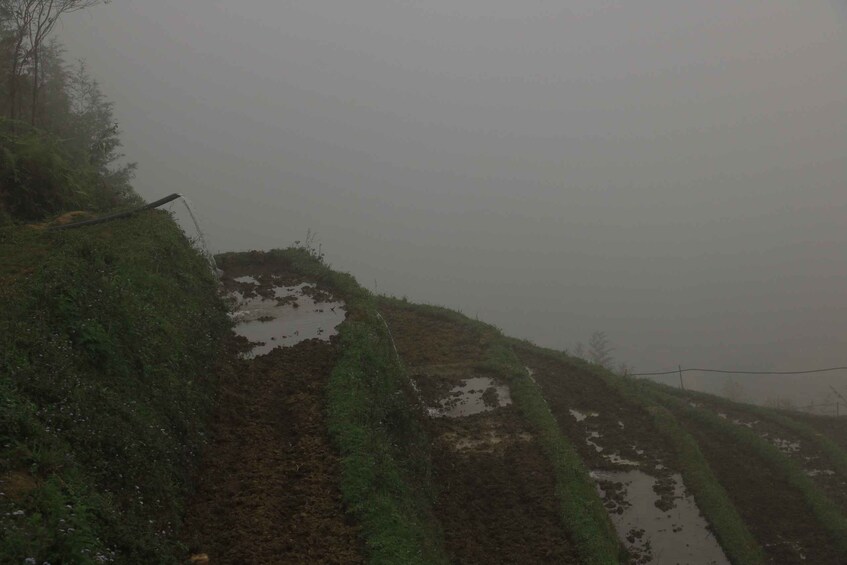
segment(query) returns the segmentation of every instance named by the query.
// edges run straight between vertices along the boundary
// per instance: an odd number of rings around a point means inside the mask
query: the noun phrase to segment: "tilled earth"
[[[254,360],[242,362],[242,370],[222,386],[223,390],[215,422],[213,440],[207,449],[201,469],[198,489],[188,507],[185,537],[193,553],[207,553],[211,563],[268,564],[299,563],[359,563],[364,562],[356,528],[346,519],[339,486],[340,472],[338,458],[330,442],[324,420],[326,383],[337,358],[337,346],[331,342],[308,340],[289,348],[280,348]]]
[[[574,547],[566,535],[558,511],[553,470],[533,435],[513,406],[506,406],[461,418],[434,417],[428,421],[433,439],[433,480],[437,493],[434,510],[443,527],[447,551],[454,562],[463,564],[498,563],[580,563]],[[454,384],[478,375],[473,366],[480,361],[489,337],[484,332],[436,316],[386,305],[381,308],[395,338],[400,354],[416,382],[425,403],[432,408]]]
[[[742,405],[734,406],[712,401],[705,397],[696,401],[697,404],[740,426],[745,426],[776,447],[803,469],[824,493],[840,506],[843,513],[847,514],[847,478],[836,471],[836,467],[825,452],[814,442],[801,437],[795,432],[776,422],[761,418],[744,410]],[[820,419],[827,419],[837,423],[837,419],[829,417],[812,417]],[[843,426],[833,426],[842,430]]]
[[[568,437],[589,469],[608,471],[627,471],[638,469],[655,478],[654,492],[656,497],[655,505],[665,511],[671,511],[676,505],[674,483],[671,477],[676,472],[675,455],[655,429],[649,416],[641,407],[623,398],[600,379],[531,346],[515,345],[515,352],[538,383],[563,433]],[[605,507],[611,514],[620,513],[627,503],[623,485],[612,481],[599,480]],[[625,535],[632,563],[647,563],[654,559],[651,549],[640,541],[642,530],[632,530]]]
[[[713,472],[735,505],[748,528],[764,549],[768,563],[780,564],[797,563],[840,563],[839,556],[832,541],[810,511],[802,496],[780,473],[743,446],[710,430],[704,430],[702,426],[678,413],[680,420],[697,441]]]

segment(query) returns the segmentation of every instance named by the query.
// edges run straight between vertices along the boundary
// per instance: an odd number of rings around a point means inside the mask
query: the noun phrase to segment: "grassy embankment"
[[[175,540],[196,454],[204,441],[204,425],[216,386],[211,366],[230,327],[208,264],[191,246],[179,228],[165,213],[149,212],[128,220],[62,232],[47,232],[20,225],[0,229],[0,491],[0,561],[21,563],[30,558],[39,563],[176,563],[184,548]]]
[[[554,470],[556,482],[556,493],[560,507],[560,516],[584,563],[618,563],[623,554],[616,533],[582,461],[574,448],[562,434],[544,399],[540,389],[529,377],[517,358],[508,346],[501,330],[445,308],[427,305],[414,305],[393,298],[380,298],[401,307],[412,308],[461,324],[477,327],[481,334],[491,334],[496,337],[486,345],[484,367],[509,385],[513,402],[535,433]]]
[[[687,488],[694,497],[701,511],[713,530],[718,541],[733,565],[764,563],[764,555],[761,548],[749,531],[725,490],[712,472],[695,439],[683,428],[670,411],[662,407],[650,393],[650,383],[623,378],[594,364],[562,353],[532,346],[538,351],[563,361],[576,371],[583,371],[604,382],[625,401],[635,405],[649,414],[656,429],[673,448],[677,458],[676,462]]]
[[[837,506],[815,484],[799,465],[770,443],[751,430],[722,418],[712,412],[690,406],[686,400],[662,390],[657,385],[651,394],[670,409],[683,413],[698,424],[713,433],[722,435],[742,445],[784,476],[788,483],[802,494],[804,501],[824,531],[828,533],[842,559],[847,559],[847,522]]]
[[[422,414],[394,352],[386,327],[377,314],[374,297],[349,275],[331,270],[314,251],[300,247],[263,253],[227,254],[221,258],[228,263],[280,262],[308,279],[328,286],[347,302],[348,317],[339,328],[341,356],[331,375],[328,390],[328,429],[341,454],[342,488],[345,504],[362,528],[370,562],[377,564],[430,564],[447,563],[441,532],[432,514],[429,438],[421,422]]]

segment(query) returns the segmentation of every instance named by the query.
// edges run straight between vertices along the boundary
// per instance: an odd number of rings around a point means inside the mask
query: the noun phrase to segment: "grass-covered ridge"
[[[361,526],[370,564],[432,564],[447,563],[439,527],[431,512],[432,494],[430,480],[429,438],[421,422],[422,414],[403,371],[398,362],[385,324],[378,316],[374,297],[357,283],[352,276],[334,271],[324,264],[319,254],[307,248],[299,247],[260,253],[223,254],[218,257],[222,264],[230,265],[241,262],[251,265],[281,263],[309,279],[328,286],[346,301],[348,316],[339,329],[341,356],[331,375],[328,390],[328,429],[341,454],[342,490],[346,506]]]
[[[230,324],[217,293],[217,283],[207,264],[166,213],[150,212],[123,221],[63,232],[45,232],[22,226],[0,229],[0,255],[9,259],[0,266],[0,488],[0,562],[94,563],[104,559],[122,563],[174,563],[183,550],[175,540],[195,455],[204,441],[204,425],[216,386],[212,366]]]

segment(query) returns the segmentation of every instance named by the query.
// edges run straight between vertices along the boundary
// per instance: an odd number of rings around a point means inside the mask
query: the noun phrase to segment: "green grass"
[[[20,563],[31,557],[38,563],[93,563],[102,557],[119,563],[176,562],[183,549],[177,541],[182,509],[197,454],[204,441],[204,424],[217,385],[210,366],[230,325],[217,294],[217,284],[207,265],[167,214],[152,212],[97,227],[50,233],[17,226],[0,230],[0,252],[9,259],[0,270],[4,283],[0,299],[0,477],[5,495],[0,498],[0,561]]]
[[[781,473],[792,487],[801,493],[807,505],[824,531],[828,532],[840,554],[842,559],[847,559],[847,522],[836,505],[823,493],[819,490],[812,480],[804,473],[802,468],[775,447],[748,428],[734,424],[706,410],[691,407],[685,401],[673,395],[661,392],[657,389],[653,394],[667,406],[682,412],[711,433],[720,434],[744,446],[762,460],[771,468]]]
[[[341,356],[331,375],[328,390],[328,429],[341,454],[342,492],[346,506],[361,526],[370,564],[445,564],[449,562],[443,548],[443,537],[432,511],[430,441],[422,424],[423,415],[410,388],[408,379],[399,365],[384,323],[378,316],[374,297],[349,275],[331,270],[314,251],[301,247],[262,253],[228,254],[220,256],[222,263],[254,264],[264,262],[279,262],[290,266],[299,273],[331,287],[346,301],[348,317],[340,327]]]
[[[626,560],[626,554],[619,542],[616,532],[584,464],[575,449],[561,432],[558,424],[543,396],[541,389],[528,375],[517,357],[504,340],[499,340],[490,346],[487,353],[486,366],[497,373],[508,382],[513,402],[535,432],[546,455],[552,464],[556,479],[556,493],[560,508],[560,516],[584,563],[599,564],[611,564]]]

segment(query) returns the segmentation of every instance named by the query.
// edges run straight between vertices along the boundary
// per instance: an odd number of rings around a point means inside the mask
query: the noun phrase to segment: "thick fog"
[[[281,2],[274,0],[119,0],[66,18],[59,31],[70,59],[83,57],[116,107],[128,156],[140,164],[135,187],[148,201],[178,190],[192,199],[215,251],[281,247],[316,231],[329,263],[379,291],[456,308],[544,346],[571,349],[595,330],[607,331],[616,357],[641,371],[691,367],[790,370],[847,364],[847,7],[843,1],[750,0],[609,2],[594,0],[569,1]],[[738,378],[751,401],[789,395],[797,402],[822,399],[832,382],[847,394],[847,374],[824,377]],[[689,385],[720,392],[724,377],[688,374]]]

